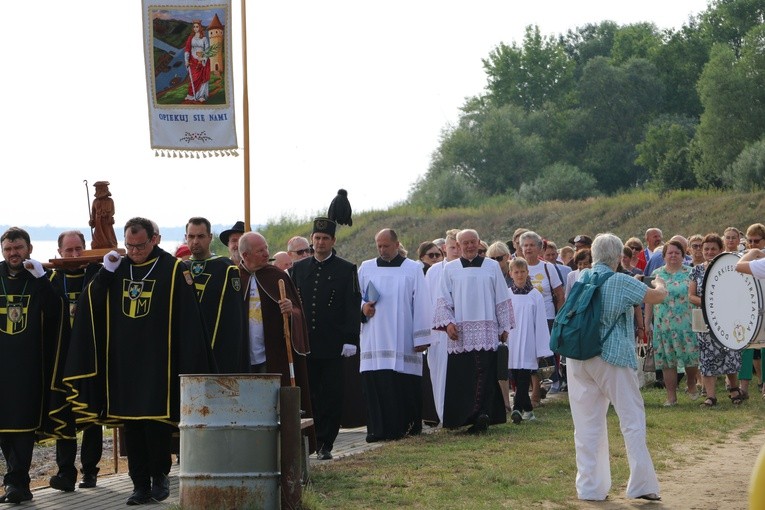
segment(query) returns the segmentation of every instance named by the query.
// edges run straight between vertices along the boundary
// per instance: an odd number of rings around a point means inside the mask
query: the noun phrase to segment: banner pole
[[[248,88],[247,55],[246,17],[246,0],[241,0],[242,32],[242,54],[243,64],[242,68],[243,78],[243,98],[242,102],[243,112],[243,150],[244,156],[243,160],[244,168],[244,209],[245,231],[250,231],[251,227],[250,206],[250,155],[249,132],[249,111]]]

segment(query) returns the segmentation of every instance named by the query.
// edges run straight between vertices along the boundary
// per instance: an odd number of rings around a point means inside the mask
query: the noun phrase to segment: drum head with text
[[[743,350],[757,338],[762,326],[762,311],[763,295],[761,282],[750,275],[737,272],[735,268],[741,256],[733,253],[723,253],[714,258],[705,272],[702,306],[705,320],[712,338],[725,347],[732,350]]]

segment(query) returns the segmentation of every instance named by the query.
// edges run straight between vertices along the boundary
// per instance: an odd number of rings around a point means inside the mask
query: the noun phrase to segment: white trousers
[[[436,410],[440,421],[443,422],[443,418],[447,364],[448,359],[447,346],[448,338],[446,332],[436,331],[431,331],[431,343],[428,348],[427,355],[433,393]]]
[[[646,424],[644,404],[639,388],[636,370],[609,364],[598,356],[585,361],[567,359],[569,401],[575,429],[575,443],[577,468],[576,487],[579,499],[602,500],[606,498],[611,486],[611,476],[606,416],[609,404],[613,404],[618,417],[626,448],[630,473],[626,493],[628,499],[651,493],[659,494],[659,485],[646,441]]]

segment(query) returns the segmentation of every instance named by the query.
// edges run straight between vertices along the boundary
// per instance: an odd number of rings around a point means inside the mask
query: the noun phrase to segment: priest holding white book
[[[361,364],[362,387],[367,405],[367,442],[396,439],[421,433],[422,397],[422,351],[427,349],[430,337],[431,302],[421,267],[415,262],[398,255],[399,244],[396,232],[388,228],[380,231],[375,237],[379,258],[364,261],[359,268],[359,283],[362,294]]]

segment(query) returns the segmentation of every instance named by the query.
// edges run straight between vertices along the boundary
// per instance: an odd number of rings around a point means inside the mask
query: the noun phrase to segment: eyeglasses
[[[300,256],[307,254],[312,254],[314,249],[310,248],[305,248],[307,249],[293,250],[289,251],[296,254]]]
[[[764,240],[761,238],[758,239],[747,239],[747,241],[750,245],[753,244],[758,244]]]
[[[442,257],[442,255],[439,251],[438,253],[426,253],[425,255],[432,259],[434,259]]]
[[[479,255],[485,255],[487,251],[486,249],[479,249],[478,252]]]
[[[501,256],[490,257],[494,260],[498,262],[501,262],[505,257],[505,255],[499,255]]]
[[[627,246],[630,248],[634,251],[642,251],[642,247],[634,245],[632,246]]]
[[[692,244],[691,247],[693,249],[700,249],[702,248],[702,244]]]
[[[144,250],[149,242],[148,239],[145,243],[135,244],[125,243],[126,248],[129,250],[140,251]]]

